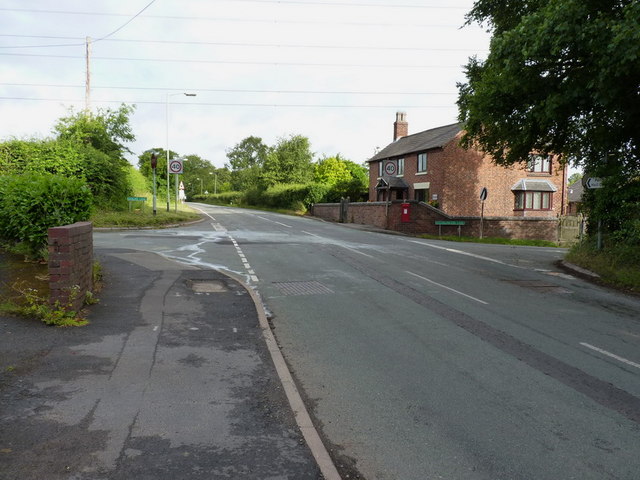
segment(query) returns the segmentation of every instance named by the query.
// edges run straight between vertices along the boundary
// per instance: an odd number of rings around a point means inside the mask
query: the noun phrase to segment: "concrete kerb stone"
[[[250,295],[254,303],[258,317],[261,330],[271,357],[291,408],[294,414],[295,420],[325,480],[342,480],[318,432],[313,423],[277,343],[274,335],[270,327],[264,310],[263,303],[257,292],[239,278],[226,272],[221,272],[237,281]]]

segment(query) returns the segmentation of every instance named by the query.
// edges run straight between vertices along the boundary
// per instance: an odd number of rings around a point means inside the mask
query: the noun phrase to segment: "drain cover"
[[[222,281],[208,280],[188,280],[187,284],[194,292],[199,293],[217,293],[230,291],[227,287]]]
[[[334,293],[331,289],[316,281],[299,281],[297,282],[274,282],[274,285],[285,295],[306,295],[327,294]]]

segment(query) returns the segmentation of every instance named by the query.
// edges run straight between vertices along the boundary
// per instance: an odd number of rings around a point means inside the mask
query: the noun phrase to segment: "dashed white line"
[[[612,353],[595,346],[588,344],[589,343],[580,342],[580,345],[602,354],[609,357],[617,360],[621,362],[634,367],[640,369],[640,364],[639,364],[627,359]]]
[[[489,303],[464,293],[452,288],[439,283],[409,271],[405,272],[416,277],[445,289],[449,290],[455,293],[463,296],[480,303],[486,305]]]
[[[264,220],[270,222],[283,226],[287,228],[294,228],[290,225],[289,225],[276,221],[263,217],[259,215],[255,215],[256,217]]]

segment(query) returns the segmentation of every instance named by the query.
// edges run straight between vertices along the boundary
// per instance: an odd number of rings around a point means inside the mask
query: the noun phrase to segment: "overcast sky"
[[[137,139],[130,147],[135,153],[128,159],[136,165],[138,155],[148,148],[166,147],[166,104],[169,99],[169,148],[183,155],[197,154],[221,168],[227,161],[225,152],[247,136],[258,136],[271,146],[281,137],[299,133],[309,138],[317,158],[338,154],[361,164],[391,141],[395,111],[407,111],[409,134],[457,121],[456,82],[464,81],[463,66],[471,56],[487,57],[490,36],[480,26],[463,26],[473,0],[306,0],[292,1],[260,0],[63,0],[1,0],[0,5],[0,139],[50,136],[53,124],[73,106],[78,112],[85,106],[85,37],[91,37],[91,108],[116,108],[121,102],[138,106],[130,121]],[[185,97],[182,92],[195,93],[197,97]]]

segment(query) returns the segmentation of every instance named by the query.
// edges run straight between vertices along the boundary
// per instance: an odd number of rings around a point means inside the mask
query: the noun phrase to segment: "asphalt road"
[[[208,216],[207,222],[176,230],[96,233],[95,245],[149,250],[196,265],[222,269],[241,277],[260,293],[280,346],[307,397],[316,420],[341,466],[352,462],[365,479],[635,479],[640,478],[640,301],[587,283],[556,268],[555,263],[565,253],[562,249],[460,244],[376,233],[314,220],[239,209],[199,205]]]

